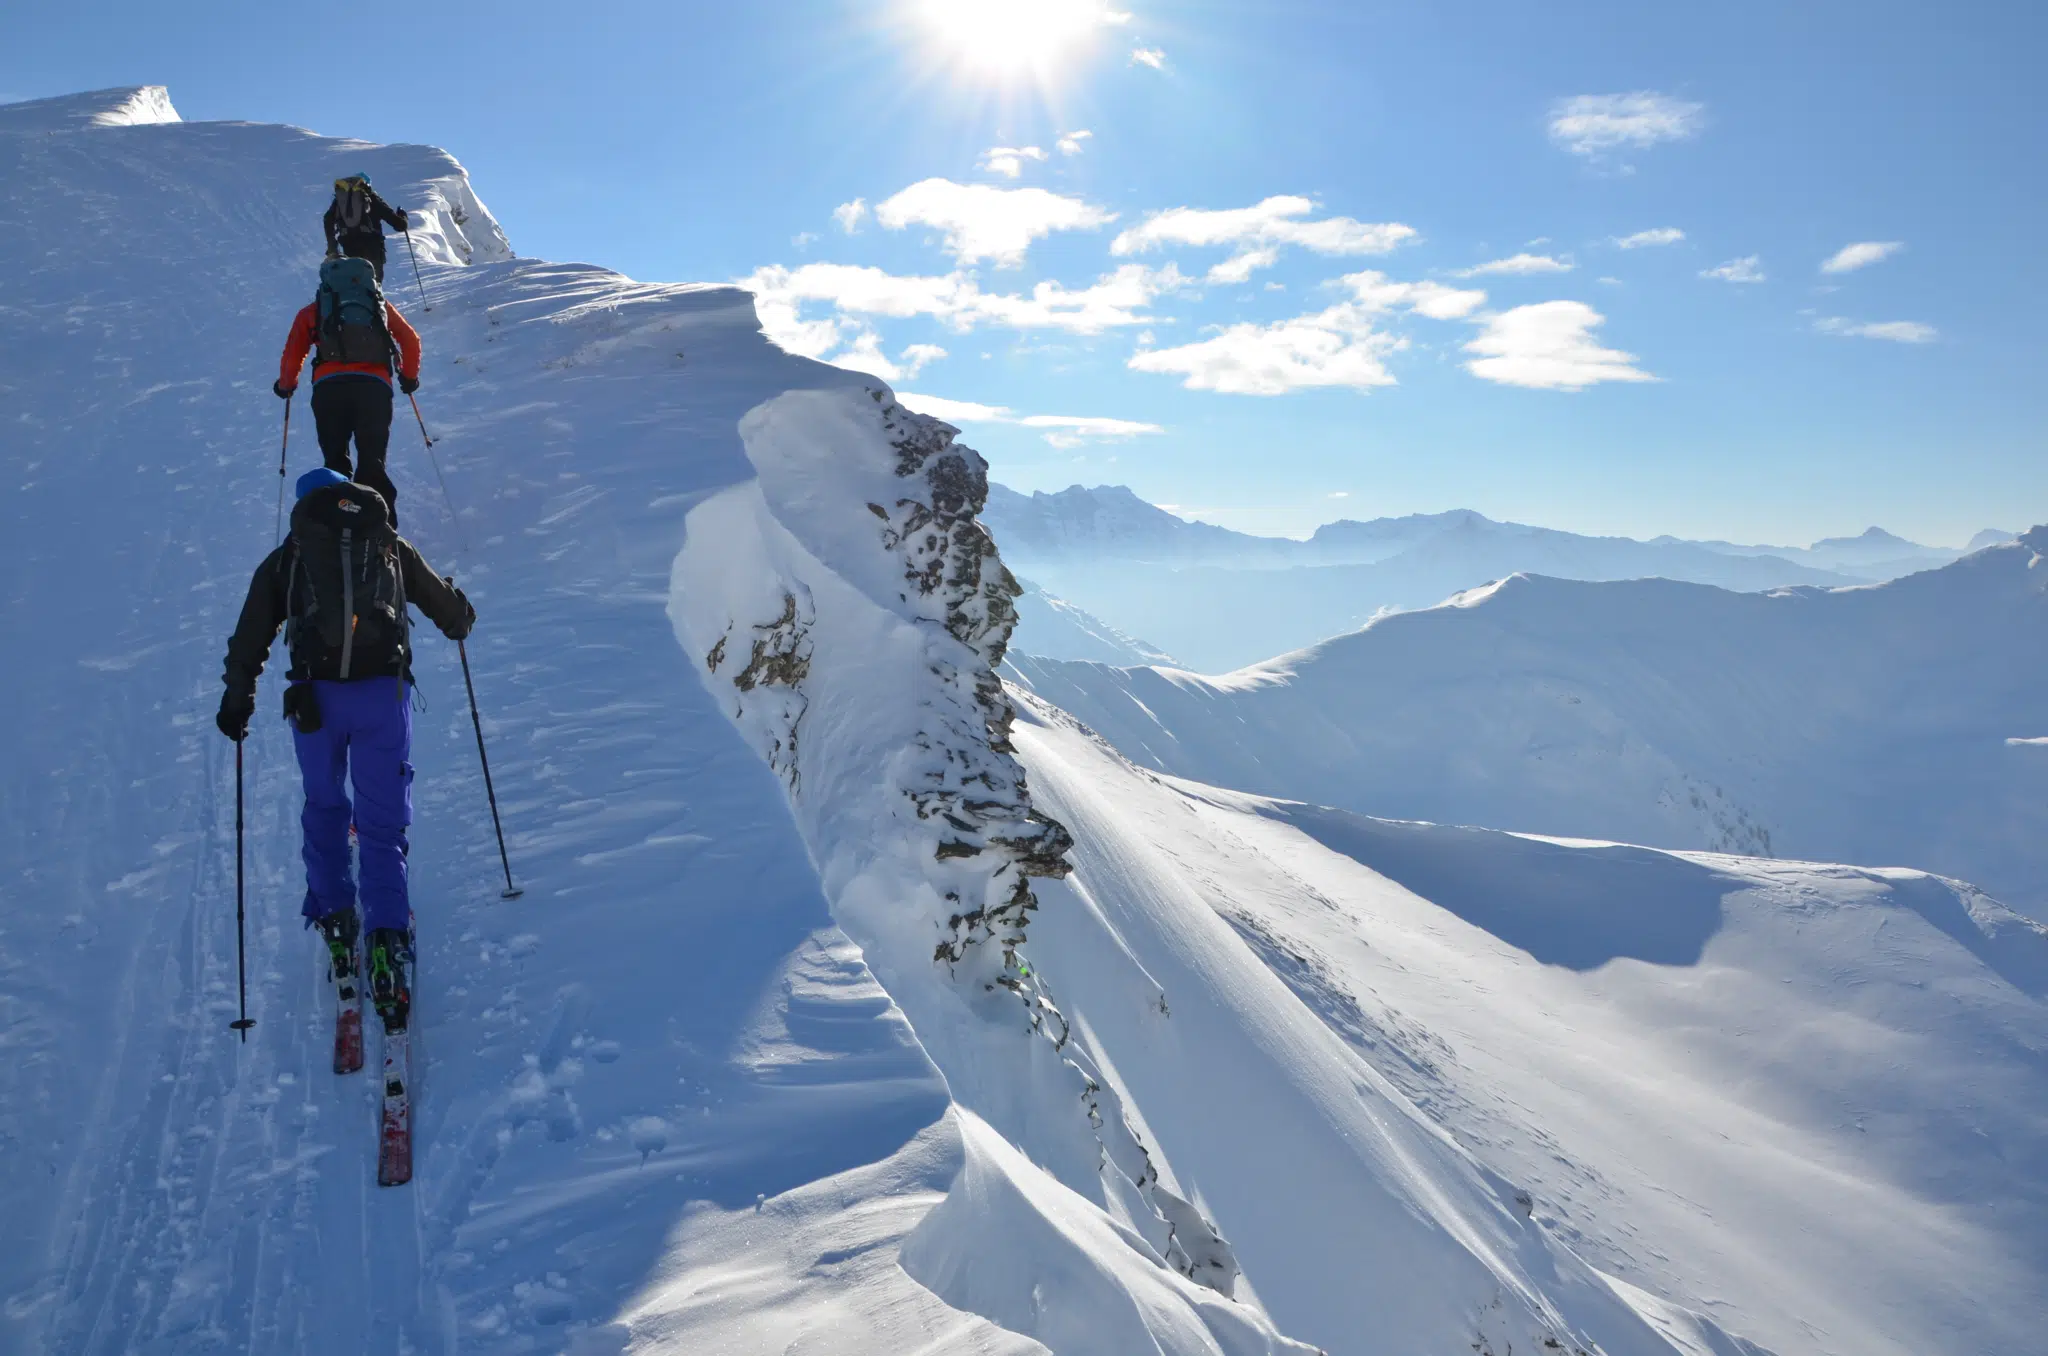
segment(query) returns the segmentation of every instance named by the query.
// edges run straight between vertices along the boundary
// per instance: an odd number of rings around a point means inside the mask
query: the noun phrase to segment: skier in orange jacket
[[[313,353],[313,413],[325,466],[378,491],[396,518],[397,491],[385,468],[393,410],[394,359],[398,390],[409,395],[417,389],[421,355],[419,337],[394,304],[383,299],[368,260],[341,257],[322,264],[320,291],[315,301],[297,313],[284,349],[274,393],[287,400],[295,391],[309,350]],[[350,440],[354,438],[356,461],[351,465]]]

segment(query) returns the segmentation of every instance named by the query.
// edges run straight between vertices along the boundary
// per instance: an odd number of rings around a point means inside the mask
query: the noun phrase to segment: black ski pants
[[[315,383],[311,402],[324,464],[383,495],[396,523],[396,489],[385,466],[393,414],[393,389],[374,376],[342,375]],[[350,438],[354,439],[356,459],[352,468],[350,454]]]
[[[344,234],[339,237],[338,244],[344,256],[365,259],[372,263],[376,279],[380,286],[383,282],[386,260],[386,240],[380,229],[376,234]]]

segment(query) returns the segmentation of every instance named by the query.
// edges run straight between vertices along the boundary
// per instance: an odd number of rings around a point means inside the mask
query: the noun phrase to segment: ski
[[[338,1006],[333,1053],[333,1072],[338,1075],[352,1074],[361,1070],[364,1064],[364,1048],[361,995],[355,975],[334,977]]]
[[[378,1168],[379,1185],[392,1186],[408,1183],[412,1176],[411,1104],[413,1091],[410,1048],[411,982],[413,965],[411,936],[393,931],[372,933],[369,972],[384,1027]]]
[[[383,1080],[380,1126],[378,1183],[383,1186],[408,1184],[412,1175],[409,1030],[403,1026],[387,1026],[384,1037]]]
[[[364,1065],[362,1022],[361,959],[356,930],[351,915],[348,924],[323,923],[321,931],[329,950],[329,976],[334,989],[337,1004],[332,1066],[335,1075],[345,1075],[359,1071]]]

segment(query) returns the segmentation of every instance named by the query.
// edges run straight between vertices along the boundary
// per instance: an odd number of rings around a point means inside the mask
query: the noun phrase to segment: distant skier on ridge
[[[409,232],[409,219],[403,209],[394,209],[373,190],[367,174],[359,173],[334,181],[334,197],[323,218],[328,258],[353,257],[371,261],[379,284],[383,279],[386,257],[386,245],[383,227],[388,224],[403,233]]]
[[[297,313],[287,339],[273,391],[282,400],[295,393],[308,352],[313,354],[313,413],[325,466],[378,492],[395,527],[397,490],[385,469],[393,410],[393,357],[399,390],[409,395],[418,389],[421,352],[418,335],[394,304],[384,298],[367,262],[351,257],[324,261],[315,300]],[[351,467],[350,440],[354,439],[357,462]]]
[[[257,568],[226,653],[223,696],[215,724],[232,741],[246,738],[258,681],[280,627],[285,628],[291,664],[284,702],[304,783],[302,846],[308,886],[301,913],[327,940],[338,981],[355,973],[358,934],[357,885],[351,877],[349,829],[355,827],[360,858],[362,927],[367,936],[371,998],[390,1029],[404,1029],[411,999],[402,976],[411,952],[406,830],[411,821],[411,682],[408,603],[416,606],[452,641],[468,635],[476,616],[464,593],[432,570],[412,545],[397,535],[376,492],[322,467],[300,477],[290,534]]]

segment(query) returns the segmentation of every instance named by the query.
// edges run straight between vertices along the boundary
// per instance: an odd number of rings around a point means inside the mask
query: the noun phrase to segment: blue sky
[[[1714,5],[1243,3],[956,0],[792,0],[764,5],[612,3],[576,12],[513,0],[482,23],[393,8],[324,19],[261,5],[78,4],[9,16],[0,93],[18,99],[123,83],[166,83],[184,117],[288,121],[329,133],[443,145],[459,156],[521,253],[599,262],[651,280],[754,280],[773,331],[818,356],[891,368],[896,389],[944,402],[1004,481],[1025,490],[1104,481],[1247,531],[1302,532],[1327,519],[1458,508],[1581,531],[1801,542],[1878,523],[1918,539],[1958,544],[1978,528],[2048,521],[2043,229],[2048,103],[2037,68],[2048,19],[2033,5],[1860,3]]]

